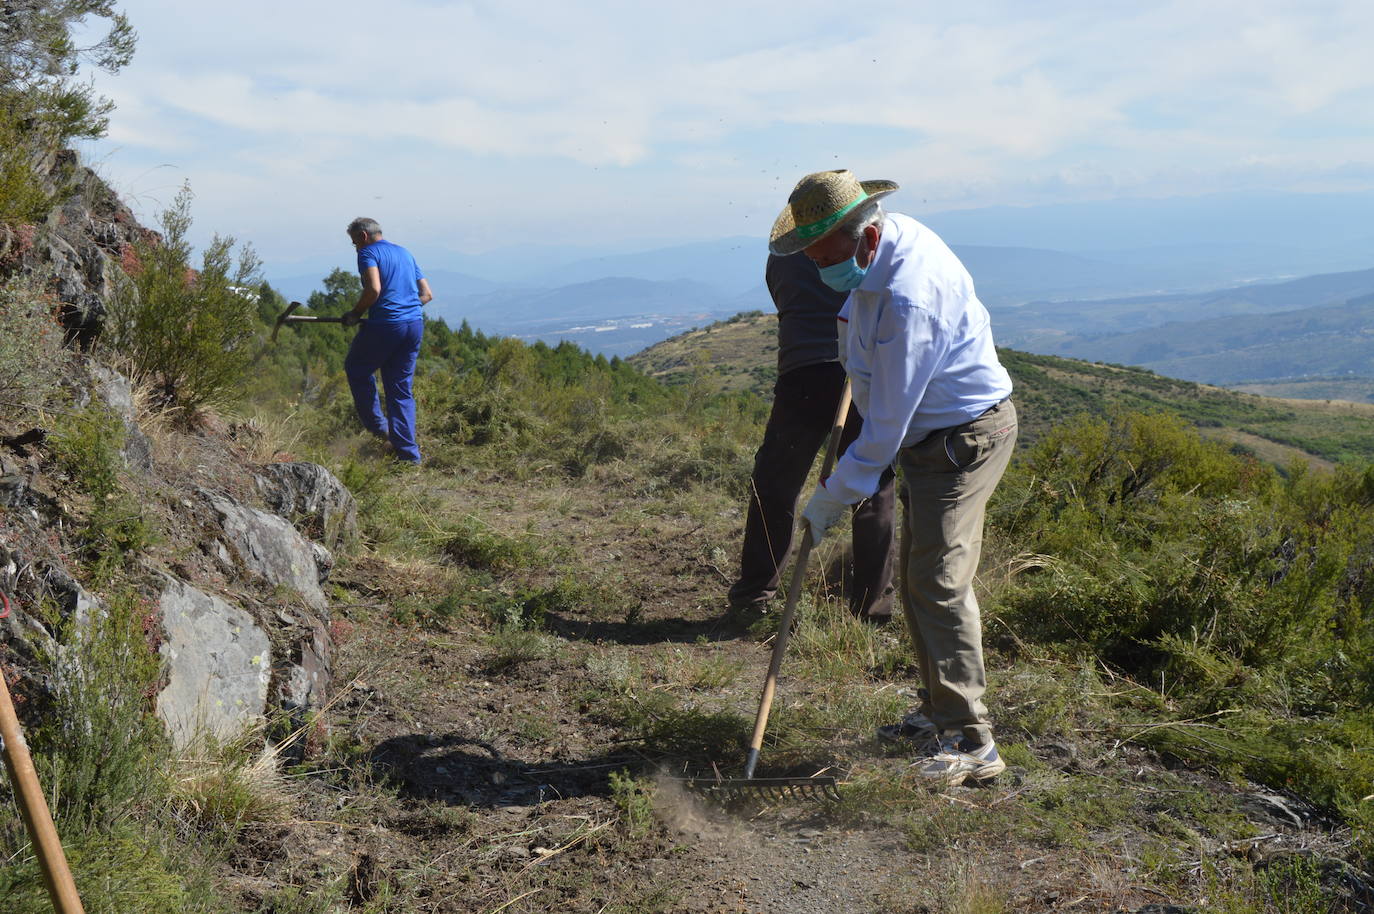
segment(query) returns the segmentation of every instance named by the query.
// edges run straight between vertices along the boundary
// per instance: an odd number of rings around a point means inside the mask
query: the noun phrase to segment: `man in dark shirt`
[[[785,257],[769,256],[765,277],[778,313],[778,379],[774,389],[774,401],[761,446],[756,453],[739,576],[728,592],[732,608],[759,610],[775,595],[792,540],[797,499],[815,458],[830,431],[845,381],[845,371],[838,360],[836,316],[847,295],[830,289],[821,280],[815,265],[802,253]],[[887,470],[875,495],[857,507],[853,514],[853,562],[850,608],[856,615],[879,624],[888,620],[892,612],[892,546],[895,495],[893,470]],[[841,450],[858,436],[863,420],[852,408],[841,439]]]

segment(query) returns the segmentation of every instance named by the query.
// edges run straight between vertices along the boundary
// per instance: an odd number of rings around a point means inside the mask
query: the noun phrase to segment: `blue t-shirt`
[[[368,267],[376,267],[379,273],[381,288],[380,296],[365,315],[367,320],[382,323],[402,322],[422,319],[422,304],[419,297],[417,282],[425,277],[411,254],[404,248],[384,239],[379,239],[359,249],[357,259],[359,274],[364,274]]]

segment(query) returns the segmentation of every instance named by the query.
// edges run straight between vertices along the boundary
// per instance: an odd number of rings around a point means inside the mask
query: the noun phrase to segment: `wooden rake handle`
[[[36,851],[46,886],[56,914],[85,914],[73,879],[15,711],[2,668],[0,668],[0,752],[3,756],[21,813]],[[9,598],[0,592],[3,604],[0,619],[9,614]]]
[[[749,745],[744,778],[753,778],[774,696],[779,672],[791,632],[796,608],[805,579],[810,554],[814,545],[814,539],[809,523],[802,521],[802,536],[789,585],[784,610],[781,616],[769,667],[764,683],[753,732]],[[822,480],[830,474],[836,462],[840,440],[851,404],[851,386],[847,377],[836,412],[828,446],[821,472]]]

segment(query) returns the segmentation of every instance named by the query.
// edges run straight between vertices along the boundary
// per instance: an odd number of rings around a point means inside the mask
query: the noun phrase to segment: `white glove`
[[[837,496],[828,492],[823,479],[807,503],[802,513],[803,518],[808,522],[811,530],[813,543],[819,543],[830,529],[834,527],[845,514],[849,506]]]

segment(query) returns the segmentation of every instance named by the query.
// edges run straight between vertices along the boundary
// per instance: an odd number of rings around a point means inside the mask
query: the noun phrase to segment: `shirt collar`
[[[888,285],[893,254],[897,241],[898,229],[890,215],[885,215],[876,255],[867,269],[863,279],[857,289],[867,292],[879,292]]]

